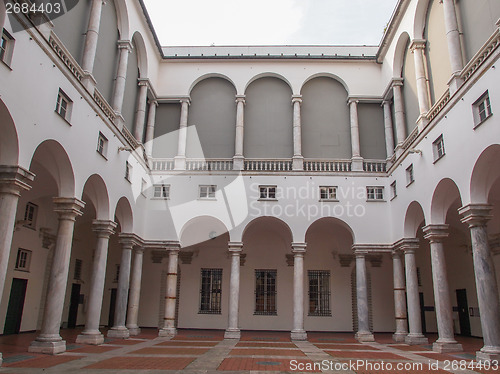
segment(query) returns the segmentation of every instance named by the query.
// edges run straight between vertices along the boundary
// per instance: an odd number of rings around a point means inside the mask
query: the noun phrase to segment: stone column
[[[392,157],[394,153],[393,125],[392,118],[391,108],[389,100],[384,100],[382,104],[384,112],[384,124],[385,132],[386,154],[388,159]]]
[[[463,351],[462,345],[457,342],[454,337],[453,324],[453,312],[448,281],[443,241],[448,235],[448,225],[445,224],[441,225],[432,224],[423,227],[424,237],[430,241],[431,258],[434,294],[438,332],[439,338],[433,345],[433,350],[437,352],[454,352]]]
[[[14,166],[0,166],[0,301],[2,296],[5,284],[5,281],[11,249],[13,233],[15,227],[17,207],[19,198],[22,191],[31,189],[30,183],[34,180],[34,174],[20,167]]]
[[[177,277],[178,259],[180,248],[178,247],[172,247],[168,249],[169,251],[169,255],[168,270],[166,284],[167,291],[166,291],[165,314],[164,320],[165,322],[163,328],[159,330],[159,337],[168,337],[175,336],[177,333],[175,323],[175,315],[177,300]]]
[[[293,292],[293,328],[291,332],[291,340],[307,340],[307,334],[304,328],[304,257],[306,250],[306,243],[292,243],[292,252],[294,256],[294,269]]]
[[[301,116],[301,112],[302,96],[298,95],[292,96],[293,114],[293,145],[294,153],[292,161],[293,161],[293,170],[303,170],[304,166],[304,158],[302,154],[302,143]]]
[[[129,55],[132,50],[133,46],[129,40],[118,40],[118,46],[119,52],[118,65],[116,77],[114,85],[114,91],[112,99],[111,105],[116,114],[121,116],[123,105],[127,74],[128,60]]]
[[[229,301],[228,326],[224,335],[225,339],[240,339],[241,335],[238,322],[239,320],[239,301],[240,279],[240,256],[242,252],[243,243],[235,242],[229,242],[229,251],[231,254],[231,271],[230,278]]]
[[[155,126],[156,115],[156,111],[158,104],[158,100],[151,100],[149,103],[149,109],[147,123],[145,138],[145,152],[148,157],[152,157]]]
[[[393,340],[396,342],[404,342],[406,337],[408,334],[407,323],[406,300],[406,292],[404,274],[404,269],[400,251],[393,251],[392,255],[393,261],[393,271],[394,293],[395,309],[396,327],[396,331],[393,335]]]
[[[359,130],[358,111],[357,107],[358,105],[358,100],[353,99],[349,99],[348,103],[350,108],[350,127],[351,135],[352,157],[352,171],[363,171],[363,158],[361,157],[360,150]]]
[[[128,301],[131,260],[132,249],[137,243],[136,241],[128,237],[120,236],[120,244],[122,244],[122,253],[119,273],[114,321],[114,326],[108,331],[107,336],[109,337],[127,339],[130,335],[130,334],[126,326],[126,314]]]
[[[487,222],[492,218],[490,205],[476,204],[470,204],[459,209],[459,212],[462,217],[462,222],[467,224],[470,230],[471,238],[476,286],[484,345],[482,349],[476,353],[476,358],[481,361],[494,360],[500,360],[500,306],[498,289],[494,264],[488,240],[487,227]]]
[[[81,334],[77,336],[76,343],[81,344],[88,344],[99,345],[104,343],[104,336],[99,330],[105,281],[107,258],[109,242],[110,236],[114,234],[114,230],[118,224],[112,221],[106,221],[94,220],[92,226],[93,231],[96,233],[97,239],[96,248],[94,252],[93,268],[90,286],[90,294],[88,300],[85,329]]]
[[[393,90],[393,95],[395,115],[395,120],[397,140],[397,145],[396,149],[400,148],[403,144],[406,138],[406,122],[404,108],[404,102],[402,93],[403,79],[399,78],[400,79],[394,79],[392,84]]]
[[[402,248],[405,254],[406,285],[407,297],[408,311],[409,327],[410,331],[405,340],[405,344],[413,345],[428,344],[428,340],[422,333],[422,327],[418,284],[417,269],[415,255],[415,250],[419,248],[418,242],[414,242],[410,243],[404,244]]]
[[[415,68],[417,93],[420,115],[417,121],[420,131],[427,123],[426,115],[430,108],[430,99],[428,81],[426,70],[425,53],[426,40],[412,40],[410,47],[410,51],[414,54]]]
[[[85,203],[75,198],[66,198],[58,197],[53,199],[54,209],[58,216],[59,223],[58,226],[57,241],[54,253],[53,262],[48,287],[47,297],[41,331],[37,338],[30,345],[27,351],[35,353],[56,354],[66,351],[66,343],[61,337],[59,333],[61,322],[68,276],[73,236],[74,226],[77,217],[81,215],[84,207]]]
[[[370,330],[369,321],[368,285],[367,283],[366,264],[366,252],[360,251],[355,251],[356,259],[356,289],[358,320],[358,330],[356,334],[356,339],[361,342],[370,342],[374,341],[374,336]]]
[[[174,170],[185,170],[186,166],[186,158],[187,136],[188,114],[188,109],[190,104],[190,100],[186,98],[187,99],[181,99],[181,110],[180,123],[178,137],[178,150],[177,155],[174,159]]]
[[[236,118],[236,125],[235,148],[235,154],[233,158],[233,170],[244,170],[244,154],[243,156],[244,148],[244,117],[245,95],[237,95],[236,98],[237,109]]]
[[[443,0],[443,5],[445,25],[447,40],[450,61],[452,73],[451,78],[449,82],[450,92],[452,94],[458,90],[463,81],[459,75],[463,68],[463,56],[461,44],[455,5],[455,0]]]
[[[135,248],[135,251],[133,265],[130,283],[129,301],[128,305],[127,322],[126,327],[128,328],[130,336],[136,336],[140,334],[141,330],[138,325],[138,317],[139,307],[141,288],[142,270],[143,262],[143,253],[144,251],[142,247]]]
[[[95,79],[92,74],[94,66],[97,48],[102,10],[102,7],[105,1],[103,0],[92,0],[90,15],[89,21],[86,34],[81,66],[84,72],[84,76],[82,82],[89,92],[92,93],[96,83]]]
[[[147,79],[139,79],[138,87],[139,85],[138,101],[137,105],[135,121],[134,130],[134,136],[138,142],[143,143],[144,128],[146,117],[145,119],[145,114],[147,102],[147,97],[149,82]]]

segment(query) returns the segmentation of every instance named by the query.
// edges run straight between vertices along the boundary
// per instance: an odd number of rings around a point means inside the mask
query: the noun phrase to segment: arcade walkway
[[[300,372],[301,364],[309,364],[326,360],[329,366],[358,361],[366,363],[384,363],[386,370],[372,370],[366,367],[355,370],[328,370],[324,367],[319,370],[302,370],[310,372],[331,372],[364,374],[373,373],[379,374],[392,373],[498,373],[497,369],[485,370],[463,371],[443,370],[445,361],[474,360],[475,351],[482,347],[482,340],[473,338],[458,338],[466,351],[459,354],[448,355],[433,353],[430,346],[410,346],[392,343],[391,334],[375,334],[376,343],[360,344],[354,339],[353,334],[329,333],[309,333],[309,340],[305,342],[290,342],[289,333],[279,332],[244,331],[240,341],[223,340],[223,331],[205,330],[180,330],[175,339],[157,338],[157,329],[144,329],[141,335],[125,340],[106,339],[105,345],[97,346],[81,346],[74,343],[79,330],[62,330],[61,335],[67,340],[68,352],[55,356],[50,356],[27,353],[27,347],[36,334],[13,335],[0,337],[0,349],[3,353],[4,363],[0,373],[158,373],[162,372],[171,373],[182,371],[186,373],[247,372]],[[437,359],[441,368],[427,366],[430,362],[436,365]],[[421,367],[408,368],[415,363],[423,363]],[[398,364],[405,365],[405,369],[396,370]],[[387,370],[389,363],[393,370]],[[430,336],[432,342],[436,337]]]

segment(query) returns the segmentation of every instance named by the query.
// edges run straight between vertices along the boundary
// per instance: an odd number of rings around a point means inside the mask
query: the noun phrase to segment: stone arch
[[[416,238],[418,230],[422,223],[425,222],[425,215],[422,207],[419,202],[413,200],[409,205],[406,211],[404,222],[404,238]]]
[[[87,180],[84,186],[82,194],[82,200],[87,200],[91,201],[96,211],[96,219],[101,220],[110,220],[110,210],[109,197],[106,185],[102,177],[98,174],[92,174]]]
[[[434,191],[433,196],[431,202],[431,207],[430,224],[443,224],[446,222],[446,218],[448,211],[453,204],[457,201],[457,199],[461,201],[461,195],[458,187],[452,179],[448,178],[444,178],[439,182]]]
[[[429,3],[433,0],[421,0],[417,2],[417,3],[413,25],[413,34],[415,39],[423,39],[427,20],[427,15],[429,7]]]
[[[485,149],[478,158],[474,166],[470,182],[470,202],[476,204],[486,204],[488,201],[489,192],[496,181],[500,176],[500,171],[498,167],[498,163],[500,159],[500,144],[493,144]]]
[[[249,80],[245,86],[244,92],[246,93],[249,86],[254,82],[259,79],[264,78],[268,78],[270,77],[279,79],[286,83],[293,92],[293,88],[291,83],[285,77],[280,74],[271,72],[265,72],[257,75],[253,77]]]
[[[252,228],[256,226],[261,225],[268,227],[276,226],[280,229],[277,230],[273,230],[273,232],[279,232],[285,236],[282,236],[283,242],[287,242],[292,243],[293,241],[293,233],[289,225],[284,221],[278,218],[270,216],[262,216],[252,220],[252,221],[248,222],[243,231],[242,236],[243,244],[245,241],[245,237]]]
[[[117,16],[119,34],[121,40],[129,40],[130,32],[129,27],[129,21],[128,10],[126,0],[114,0]]]
[[[395,50],[393,66],[393,77],[398,78],[402,78],[405,54],[410,40],[410,36],[404,31],[399,37],[398,41],[397,41]]]
[[[302,83],[300,91],[301,93],[305,84],[306,84],[311,80],[322,77],[327,77],[339,82],[339,83],[343,85],[348,95],[350,91],[348,86],[346,82],[341,78],[337,75],[332,73],[326,72],[319,72],[321,73],[317,73],[310,76]]]
[[[147,51],[143,37],[140,32],[136,31],[132,38],[133,44],[137,51],[137,55],[139,74],[139,78],[144,79],[148,77],[148,58]]]
[[[180,243],[183,248],[191,246],[211,240],[213,240],[228,233],[228,229],[225,223],[218,219],[212,216],[199,216],[190,220],[184,224],[179,234]]]
[[[232,84],[236,91],[236,85],[233,80],[228,77],[227,75],[219,73],[207,73],[197,78],[191,85],[189,89],[189,95],[191,95],[191,93],[194,87],[199,83],[204,80],[212,78],[218,78],[226,80]]]
[[[333,231],[330,229],[332,226],[336,226],[346,233],[350,236],[351,242],[349,248],[349,253],[351,250],[352,244],[356,243],[355,242],[355,234],[351,227],[344,221],[334,217],[324,217],[318,219],[310,224],[306,231],[305,238],[307,244],[308,242],[308,237],[310,237],[316,228],[325,229],[330,233]]]
[[[18,137],[15,125],[13,120],[8,109],[2,100],[0,98],[0,130],[1,134],[0,141],[0,165],[17,165],[19,157],[19,146]]]
[[[39,172],[46,172],[52,177],[56,184],[59,197],[75,197],[75,179],[72,164],[68,155],[62,145],[55,140],[49,139],[39,144],[34,153],[31,160],[30,171],[32,171],[36,174]]]
[[[133,212],[129,200],[125,197],[121,197],[118,201],[115,210],[115,214],[116,220],[120,225],[122,233],[133,233]]]

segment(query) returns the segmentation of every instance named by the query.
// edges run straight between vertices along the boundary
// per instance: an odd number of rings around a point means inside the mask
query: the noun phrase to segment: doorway
[[[77,323],[78,309],[80,302],[80,295],[81,285],[79,284],[73,284],[72,287],[70,303],[68,319],[68,328],[71,328],[69,329],[75,328]]]
[[[457,301],[459,318],[460,331],[460,335],[465,336],[471,336],[471,331],[467,295],[466,289],[457,289],[456,292]]]
[[[5,321],[4,330],[4,335],[13,334],[18,334],[20,330],[25,298],[28,280],[24,279],[13,278],[12,283],[11,290],[7,312]]]
[[[110,303],[109,313],[108,322],[108,327],[110,328],[114,326],[114,320],[116,304],[117,288],[112,288],[111,290]]]
[[[419,294],[420,303],[421,319],[422,328],[422,332],[425,336],[426,332],[426,328],[425,309],[424,295],[421,291]]]

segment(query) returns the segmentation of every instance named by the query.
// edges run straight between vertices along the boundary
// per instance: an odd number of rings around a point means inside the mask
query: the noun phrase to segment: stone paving
[[[432,352],[430,345],[412,346],[393,343],[390,334],[375,334],[376,342],[361,344],[355,340],[353,334],[335,333],[309,333],[309,341],[291,342],[288,332],[275,332],[244,331],[240,340],[224,340],[223,331],[207,330],[180,330],[176,338],[158,338],[156,329],[144,329],[141,335],[125,340],[108,338],[102,346],[78,345],[74,343],[80,330],[62,330],[61,334],[67,342],[67,352],[56,356],[50,356],[28,353],[26,348],[35,337],[32,333],[0,337],[0,349],[3,353],[4,363],[0,373],[110,373],[175,373],[179,372],[196,374],[213,373],[243,373],[314,372],[370,374],[405,373],[500,373],[495,369],[453,370],[450,363],[469,362],[474,359],[474,352],[482,347],[482,340],[473,338],[459,338],[466,351],[456,354],[441,354]],[[351,366],[357,362],[362,363],[359,367]],[[431,342],[436,336],[429,336]],[[451,367],[445,367],[448,360]]]

